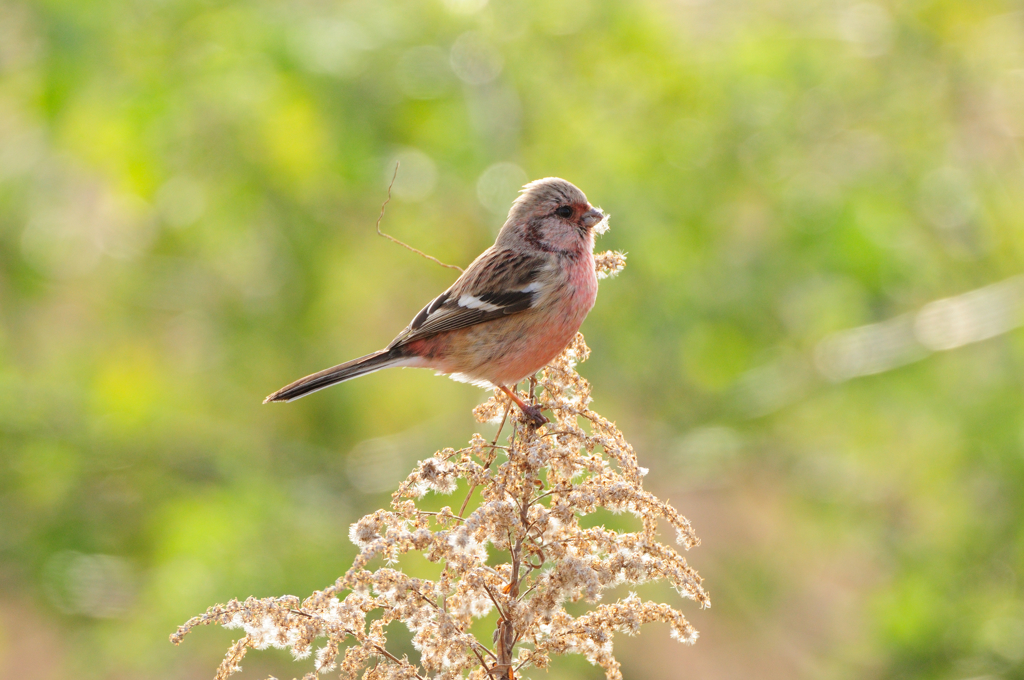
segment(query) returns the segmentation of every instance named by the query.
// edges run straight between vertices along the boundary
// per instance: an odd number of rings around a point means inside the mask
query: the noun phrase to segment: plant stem
[[[512,406],[512,402],[510,400],[506,407],[503,417],[496,434],[490,445],[492,452],[484,468],[485,472],[490,467],[496,455],[495,451],[496,443],[507,420],[508,415]],[[474,482],[467,494],[463,502],[458,515],[463,516],[469,501],[478,484]]]

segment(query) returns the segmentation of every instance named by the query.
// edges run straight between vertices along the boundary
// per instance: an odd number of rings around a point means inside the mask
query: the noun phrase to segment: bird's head
[[[508,217],[498,237],[497,244],[505,246],[516,246],[553,252],[577,252],[583,249],[593,249],[593,232],[603,233],[607,228],[608,215],[591,205],[582,191],[568,181],[558,178],[544,178],[526,184],[510,209]]]

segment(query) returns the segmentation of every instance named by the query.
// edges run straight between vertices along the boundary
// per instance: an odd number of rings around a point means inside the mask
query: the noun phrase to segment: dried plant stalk
[[[611,649],[614,633],[636,634],[641,624],[656,621],[668,623],[676,640],[693,644],[698,634],[681,612],[666,604],[643,601],[633,593],[612,604],[600,604],[575,618],[566,611],[564,603],[582,600],[596,605],[607,588],[664,579],[681,595],[706,607],[711,604],[698,575],[675,549],[656,540],[659,519],[672,526],[683,550],[700,544],[688,521],[671,506],[643,489],[644,469],[615,425],[589,409],[591,387],[573,368],[590,354],[581,334],[538,378],[539,395],[523,394],[553,412],[553,422],[539,429],[528,423],[500,391],[473,412],[480,422],[513,420],[507,447],[476,434],[465,449],[445,449],[422,461],[394,493],[390,510],[379,510],[351,525],[350,538],[361,550],[350,569],[332,585],[300,602],[297,597],[233,600],[185,623],[170,639],[177,645],[194,626],[212,624],[244,629],[245,635],[231,647],[215,678],[219,680],[234,673],[247,648],[288,647],[298,659],[309,655],[316,640],[325,640],[314,656],[314,674],[337,671],[340,678],[373,680],[518,678],[529,668],[547,669],[551,655],[580,654],[603,668],[609,680],[623,677]],[[432,513],[416,506],[427,493],[452,494],[462,479],[471,496],[478,487],[481,497],[469,515],[458,515],[448,506]],[[602,527],[582,528],[578,520],[600,508],[636,515],[642,528],[635,532],[618,532]],[[396,620],[409,627],[419,659],[416,664],[387,651],[387,626]],[[412,551],[440,566],[437,579],[414,578],[393,567]],[[474,620],[497,614],[492,639],[479,641],[470,631]],[[601,254],[612,273],[623,266],[623,255]],[[496,566],[488,551],[505,556]]]

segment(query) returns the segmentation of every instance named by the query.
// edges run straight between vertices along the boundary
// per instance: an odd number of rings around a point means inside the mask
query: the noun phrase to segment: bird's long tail
[[[393,366],[399,366],[408,364],[408,357],[403,356],[392,350],[382,350],[318,372],[300,379],[280,389],[267,397],[263,403],[274,402],[289,402],[338,383]]]

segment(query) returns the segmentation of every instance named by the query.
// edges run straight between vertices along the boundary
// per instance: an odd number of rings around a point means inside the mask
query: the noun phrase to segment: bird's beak
[[[599,208],[592,208],[584,213],[581,217],[583,223],[588,229],[592,228],[606,218],[605,215]]]

